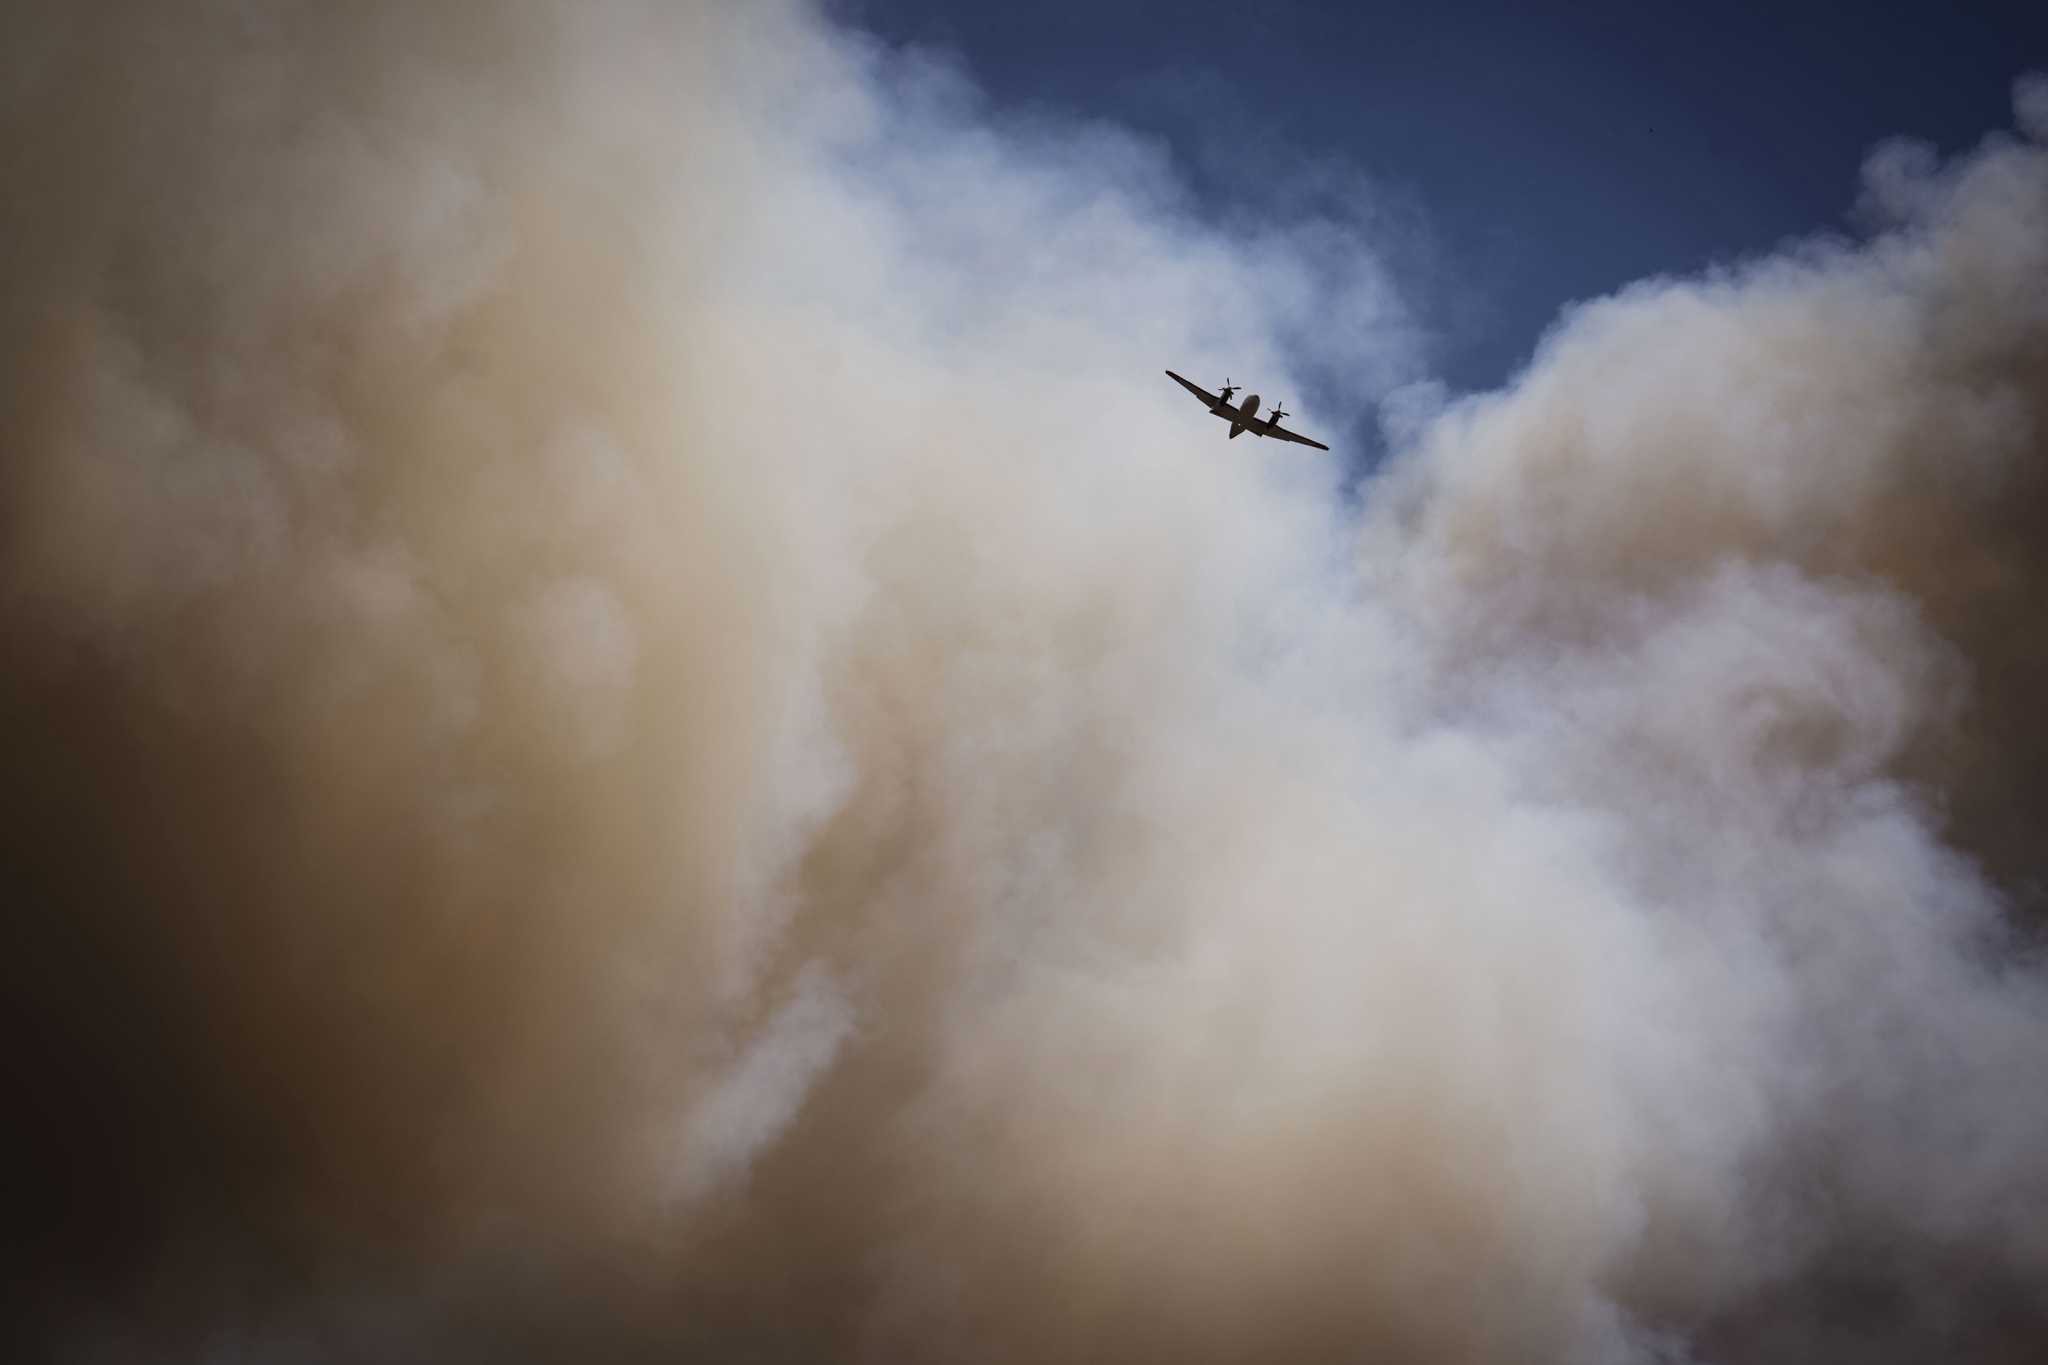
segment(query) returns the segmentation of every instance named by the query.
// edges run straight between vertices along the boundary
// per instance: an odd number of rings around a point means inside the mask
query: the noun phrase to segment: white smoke
[[[47,1179],[14,1254],[53,1352],[514,1356],[1655,1358],[2022,1352],[2042,1339],[2048,996],[2024,949],[2047,730],[2032,720],[2048,311],[2048,152],[2004,136],[1952,164],[1888,150],[1867,175],[1875,241],[1807,247],[1702,281],[1649,283],[1571,313],[1510,391],[1451,402],[1420,373],[1417,323],[1370,239],[1330,217],[1205,224],[1163,150],[1109,127],[1006,123],[956,70],[843,32],[796,5],[535,4],[46,7],[17,13],[0,93],[12,179],[4,330],[7,838],[31,924],[8,990],[32,1025],[25,1084],[67,1096],[30,1135]],[[1158,371],[1349,376],[1404,447],[1347,522],[1325,463],[1230,443]],[[2020,127],[2038,136],[2038,80],[2016,92]]]

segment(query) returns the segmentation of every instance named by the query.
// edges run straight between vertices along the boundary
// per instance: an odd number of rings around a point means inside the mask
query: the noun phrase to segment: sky
[[[27,0],[0,9],[0,902],[0,1055],[17,1192],[0,1235],[10,1343],[54,1361],[1414,1361],[1627,1365],[2042,1360],[2048,1353],[2048,645],[2048,80],[2018,38],[1933,44],[1888,22],[1843,21],[1836,113],[1810,112],[1827,24],[1781,51],[1764,30],[1674,35],[1664,66],[1596,60],[1668,27],[1467,26],[1439,7],[1397,44],[1295,9],[1250,34],[1177,6],[1165,37],[1114,11],[900,42],[811,0],[172,0]],[[1256,385],[1339,451],[1226,438],[1159,370]],[[1927,109],[1888,104],[1934,46],[1959,62]],[[1675,104],[1640,125],[1614,116],[1643,87]],[[1360,108],[1411,120],[1376,151]]]
[[[1303,162],[1335,163],[1401,216],[1416,238],[1396,264],[1430,335],[1430,370],[1457,391],[1496,388],[1521,368],[1562,307],[1655,274],[1687,274],[1770,250],[1789,237],[1854,230],[1860,161],[1878,143],[1909,136],[1952,155],[2002,121],[2011,80],[2048,60],[2048,16],[2026,4],[1765,4],[1593,3],[1542,7],[1474,0],[1421,4],[1270,3],[1055,3],[1027,6],[947,4],[940,0],[845,0],[834,8],[892,43],[925,45],[957,56],[1000,111],[1107,120],[1163,138],[1213,208],[1248,205],[1302,173]]]

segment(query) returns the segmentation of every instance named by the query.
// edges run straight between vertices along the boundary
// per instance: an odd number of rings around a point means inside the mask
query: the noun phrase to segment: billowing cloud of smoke
[[[1369,247],[1330,222],[1203,228],[1156,150],[1108,130],[1002,126],[943,68],[876,49],[788,7],[63,5],[10,18],[0,90],[10,193],[4,214],[5,847],[20,935],[6,984],[29,1189],[9,1253],[28,1330],[64,1356],[1068,1358],[1769,1358],[2038,1346],[2048,1258],[2048,996],[2028,957],[2046,729],[2034,717],[2048,347],[2048,151],[2005,138],[1948,167],[1906,148],[1872,161],[1873,243],[1817,246],[1701,282],[1649,284],[1573,313],[1510,391],[1407,417],[1403,450],[1347,525],[1320,464],[1219,443],[1156,373],[1347,371],[1365,400],[1415,378],[1415,330]]]

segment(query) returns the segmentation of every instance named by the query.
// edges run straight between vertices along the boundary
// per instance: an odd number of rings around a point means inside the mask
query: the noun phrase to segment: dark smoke
[[[1112,129],[1004,125],[943,67],[866,43],[794,5],[238,4],[16,6],[1,23],[0,600],[14,1201],[6,1240],[11,1324],[27,1355],[59,1359],[2033,1359],[2048,1338],[2048,993],[2042,973],[2044,455],[2048,455],[2048,170],[2042,85],[2018,92],[2020,128],[1951,163],[1892,148],[1868,167],[1869,241],[1818,242],[1700,280],[1648,283],[1568,315],[1513,387],[1430,412],[1405,388],[1403,449],[1346,524],[1321,465],[1204,443],[1158,368],[1352,373],[1362,402],[1416,378],[1415,326],[1370,240],[1331,220],[1204,226],[1156,149]]]

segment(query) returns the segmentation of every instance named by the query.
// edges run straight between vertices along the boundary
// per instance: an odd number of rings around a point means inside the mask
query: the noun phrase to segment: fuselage
[[[1257,414],[1260,398],[1257,393],[1248,394],[1235,408],[1226,401],[1219,400],[1212,410],[1214,415],[1224,418],[1232,423],[1231,437],[1248,428],[1256,430]]]

